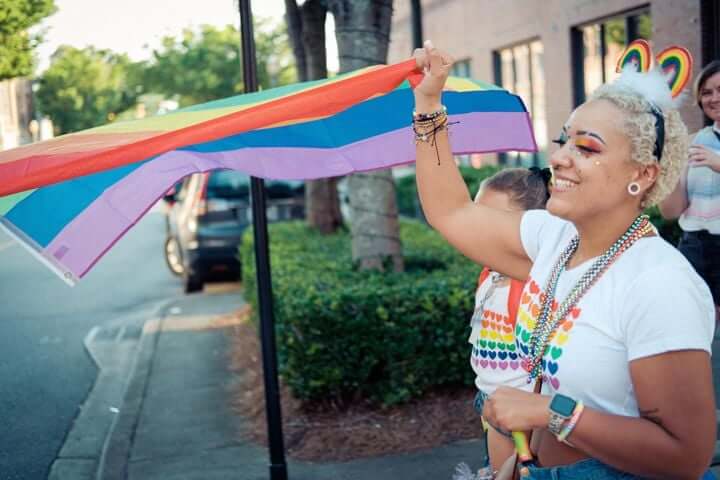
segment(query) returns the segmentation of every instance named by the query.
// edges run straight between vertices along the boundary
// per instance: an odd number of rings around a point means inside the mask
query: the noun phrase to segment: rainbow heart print
[[[521,360],[529,357],[530,340],[540,314],[542,304],[545,299],[545,294],[532,277],[528,282],[523,292],[518,310],[518,315],[515,330],[516,344]],[[570,333],[581,313],[581,308],[574,307],[550,337],[547,348],[542,360],[543,382],[550,384],[557,391],[560,387],[560,361],[565,347],[570,337]],[[557,301],[553,301],[551,308],[553,313],[557,311],[558,305]]]
[[[513,331],[513,322],[507,314],[489,309],[485,309],[482,314],[480,331],[473,343],[473,348],[471,361],[474,367],[496,370],[517,370],[521,368]]]

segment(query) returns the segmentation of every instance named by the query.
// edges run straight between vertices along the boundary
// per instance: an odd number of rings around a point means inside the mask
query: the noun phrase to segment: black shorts
[[[715,305],[720,305],[720,235],[715,235],[705,231],[698,231],[696,232],[684,232],[682,237],[678,245],[678,248],[693,266],[698,273],[705,281],[708,285],[711,291]]]

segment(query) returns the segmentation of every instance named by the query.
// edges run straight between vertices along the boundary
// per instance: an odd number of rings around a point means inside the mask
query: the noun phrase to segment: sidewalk
[[[238,291],[217,295],[199,295],[190,297],[179,315],[168,314],[146,323],[139,343],[136,362],[124,400],[103,452],[97,478],[104,480],[171,480],[218,479],[269,480],[268,449],[242,439],[243,418],[230,408],[231,391],[243,380],[229,369],[230,326],[217,323],[218,315],[231,312],[243,305]],[[400,478],[450,479],[457,463],[477,458],[481,446],[476,440],[444,446],[430,451],[337,463],[315,464],[288,460],[288,475],[291,480],[394,480]]]

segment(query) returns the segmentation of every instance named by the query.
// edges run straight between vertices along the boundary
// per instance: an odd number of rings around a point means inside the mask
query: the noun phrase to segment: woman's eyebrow
[[[585,135],[593,137],[599,140],[599,141],[605,145],[607,145],[606,143],[599,135],[592,132],[585,131],[581,130],[579,130],[575,133],[578,135]]]

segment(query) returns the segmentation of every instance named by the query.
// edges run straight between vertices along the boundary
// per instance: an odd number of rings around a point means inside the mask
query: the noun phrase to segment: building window
[[[715,0],[701,0],[701,26],[702,48],[702,65],[704,66],[712,61],[720,58],[720,3]]]
[[[471,77],[471,68],[470,59],[460,60],[455,62],[452,67],[450,75],[453,76],[469,78]]]
[[[538,166],[546,164],[547,138],[547,126],[545,88],[545,80],[543,62],[543,44],[538,39],[494,52],[495,82],[507,90],[518,95],[523,101],[531,116],[535,136],[539,151],[535,153],[521,152],[511,152],[500,155],[500,163],[528,166],[533,165]]]
[[[451,76],[467,78],[471,77],[471,59],[456,60],[451,68],[450,74]],[[455,155],[456,162],[460,165],[468,166],[472,164],[472,155]]]
[[[716,0],[701,0],[701,62],[703,67],[712,61],[720,58],[720,3]],[[705,126],[713,124],[712,120],[703,114],[704,120]]]
[[[652,24],[649,10],[643,9],[634,11],[604,19],[598,22],[574,27],[571,32],[573,65],[574,101],[576,106],[584,102],[587,97],[598,87],[604,83],[613,81],[619,74],[615,72],[617,60],[627,45],[632,41],[640,38],[650,40],[652,32]]]

